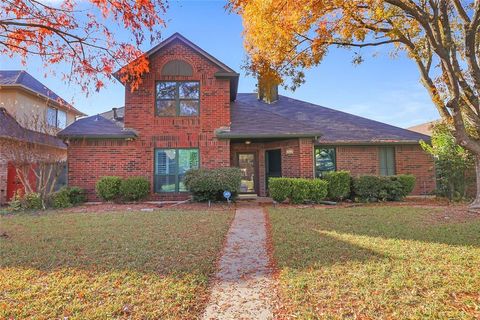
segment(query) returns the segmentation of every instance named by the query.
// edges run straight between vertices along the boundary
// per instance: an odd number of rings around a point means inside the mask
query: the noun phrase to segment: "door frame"
[[[239,156],[241,155],[248,154],[252,154],[254,158],[254,192],[240,192],[240,194],[259,194],[260,190],[259,189],[259,170],[258,155],[257,151],[240,151],[235,153],[235,164],[239,169]]]

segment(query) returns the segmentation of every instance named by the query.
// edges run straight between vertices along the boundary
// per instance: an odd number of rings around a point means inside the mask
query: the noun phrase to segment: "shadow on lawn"
[[[275,255],[279,257],[280,263],[293,268],[307,268],[314,265],[328,265],[350,261],[365,261],[385,258],[386,254],[346,241],[345,237],[365,236],[378,239],[411,240],[425,243],[480,247],[480,217],[464,223],[432,223],[424,217],[430,214],[432,209],[379,207],[380,208],[348,208],[323,210],[313,209],[286,209],[270,210],[270,214],[275,242]]]

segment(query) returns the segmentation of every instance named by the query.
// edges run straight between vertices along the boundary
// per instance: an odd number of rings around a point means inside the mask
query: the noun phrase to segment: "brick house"
[[[383,175],[410,173],[417,177],[416,195],[431,192],[435,187],[433,160],[419,147],[419,140],[428,140],[427,136],[389,125],[305,102],[281,96],[268,104],[254,94],[237,93],[239,74],[177,33],[147,52],[150,62],[150,72],[146,74],[139,89],[133,92],[125,86],[125,107],[79,120],[59,133],[68,145],[69,184],[86,188],[91,200],[95,199],[94,183],[102,176],[143,176],[151,181],[151,200],[163,200],[182,199],[188,197],[183,182],[184,173],[191,168],[240,167],[244,173],[241,191],[266,196],[268,178],[279,176],[312,178],[330,170],[348,170],[354,175],[372,174]]]
[[[56,133],[75,121],[76,117],[85,115],[67,103],[52,91],[25,71],[15,70],[0,70],[0,205],[6,203],[17,190],[24,188],[18,178],[14,163],[19,160],[17,155],[22,154],[32,162],[48,158],[62,159],[66,161],[67,155],[67,147],[60,138],[55,137]]]

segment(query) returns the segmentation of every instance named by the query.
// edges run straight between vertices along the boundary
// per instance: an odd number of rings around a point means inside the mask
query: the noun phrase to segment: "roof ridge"
[[[279,95],[279,96],[287,99],[294,100],[303,104],[305,104],[326,109],[336,112],[359,118],[372,122],[391,127],[397,129],[403,130],[408,132],[412,132],[412,131],[405,128],[403,128],[383,122],[376,120],[357,115],[351,113],[336,109],[327,107],[314,103],[304,101],[294,98],[282,95]],[[425,135],[415,132],[414,133],[421,135]],[[304,121],[302,120],[297,120],[300,121]]]

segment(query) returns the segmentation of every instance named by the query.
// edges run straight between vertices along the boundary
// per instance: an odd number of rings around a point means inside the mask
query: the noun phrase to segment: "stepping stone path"
[[[241,207],[236,210],[235,217],[228,233],[226,243],[223,254],[219,262],[219,266],[209,302],[203,316],[204,320],[217,319],[273,319],[274,285],[267,248],[267,236],[264,212],[259,206],[252,207]]]

